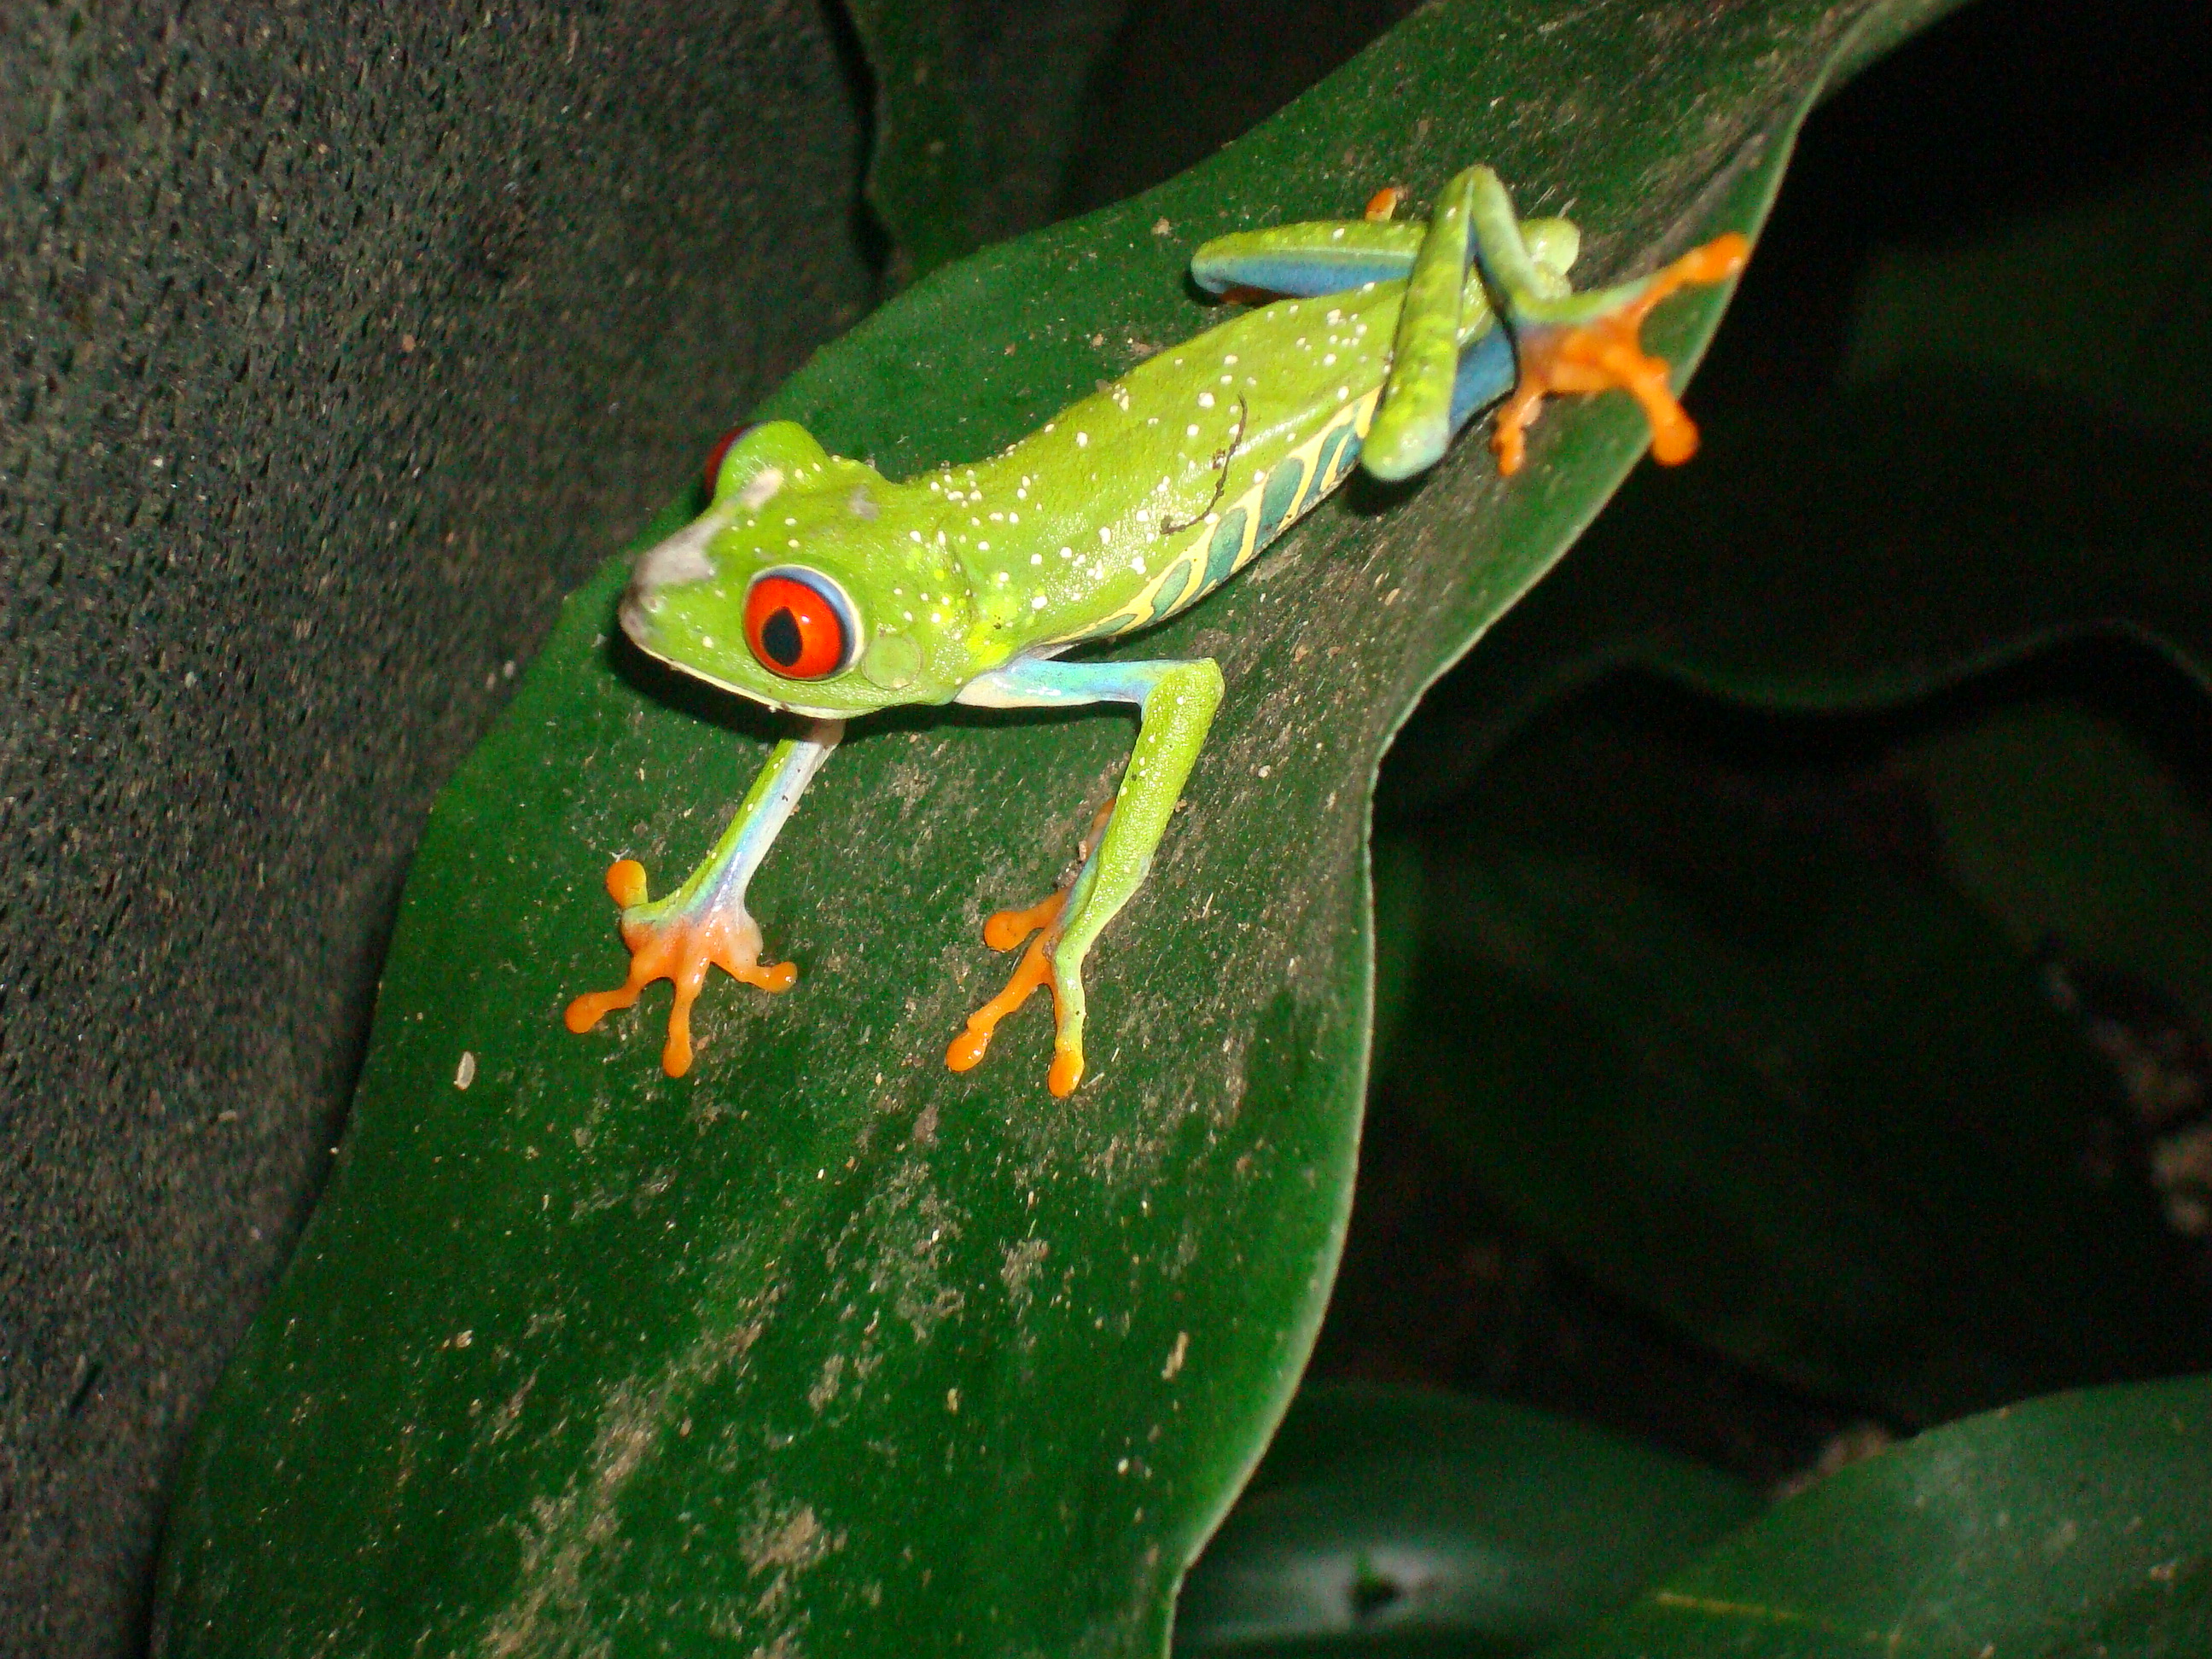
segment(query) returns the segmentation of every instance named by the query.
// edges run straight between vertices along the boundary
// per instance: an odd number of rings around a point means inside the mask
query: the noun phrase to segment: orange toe
[[[1079,1049],[1057,1050],[1048,1070],[1048,1087],[1054,1097],[1064,1098],[1073,1093],[1079,1083],[1085,1069],[1083,1057]]]
[[[998,912],[987,921],[984,937],[994,950],[1011,950],[1032,931],[1042,928],[1031,941],[1001,991],[969,1017],[964,1030],[954,1038],[946,1053],[946,1065],[955,1072],[966,1072],[981,1062],[1000,1022],[1023,1006],[1036,990],[1051,983],[1051,948],[1057,941],[1056,922],[1066,898],[1065,889],[1027,910]]]
[[[1557,393],[1592,393],[1613,389],[1627,390],[1641,405],[1650,429],[1653,457],[1662,465],[1676,465],[1694,455],[1698,441],[1698,429],[1670,389],[1668,362],[1643,349],[1639,329],[1654,307],[1681,287],[1721,282],[1741,273],[1748,255],[1748,242],[1738,233],[1728,233],[1681,257],[1656,274],[1636,298],[1589,323],[1573,327],[1542,327],[1523,330],[1516,343],[1520,361],[1520,380],[1496,416],[1492,441],[1502,474],[1516,472],[1525,459],[1525,429],[1545,397]]]
[[[1023,1006],[1040,988],[1052,988],[1056,1030],[1063,1018],[1052,954],[1059,941],[1063,911],[1083,872],[1081,864],[1059,890],[1034,906],[995,912],[984,921],[984,941],[997,951],[1011,951],[1035,933],[1002,990],[969,1017],[965,1027],[947,1047],[946,1065],[955,1072],[967,1072],[982,1061],[999,1023]],[[1073,1091],[1084,1071],[1080,1048],[1057,1048],[1047,1080],[1054,1095],[1063,1097]],[[1087,863],[1111,818],[1115,802],[1110,799],[1097,811],[1079,848],[1079,860]]]
[[[568,1005],[562,1019],[571,1033],[588,1032],[607,1013],[635,1006],[645,988],[663,977],[675,988],[662,1059],[665,1072],[672,1078],[686,1074],[694,1059],[690,1016],[713,966],[764,991],[781,994],[796,982],[796,968],[791,963],[762,963],[760,929],[741,908],[731,915],[715,912],[697,918],[679,911],[648,920],[625,921],[621,932],[632,956],[624,984],[616,989],[580,994]],[[647,873],[637,861],[624,860],[611,866],[605,880],[610,893],[627,911],[645,902]]]

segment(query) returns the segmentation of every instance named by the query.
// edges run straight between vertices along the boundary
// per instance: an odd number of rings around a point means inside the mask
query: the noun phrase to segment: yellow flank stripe
[[[1211,514],[1189,543],[1163,558],[1164,568],[1134,599],[1117,607],[1110,620],[1120,624],[1104,633],[1085,629],[1049,641],[1055,644],[1088,637],[1119,637],[1172,616],[1212,590],[1205,577],[1211,546],[1218,524],[1240,510],[1243,515],[1243,543],[1222,581],[1244,568],[1267,545],[1258,539],[1261,507],[1267,483],[1277,469],[1272,466],[1244,495]],[[1297,461],[1301,472],[1299,488],[1276,530],[1278,535],[1316,504],[1322,492],[1316,491],[1316,463],[1323,446],[1345,423],[1334,417],[1285,459]],[[1379,386],[1348,405],[1355,433],[1364,442],[1382,392]]]

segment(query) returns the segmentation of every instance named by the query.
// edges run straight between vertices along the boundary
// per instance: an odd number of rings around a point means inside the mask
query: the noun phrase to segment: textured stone
[[[0,11],[0,1650],[65,1655],[132,1645],[163,1481],[193,1413],[305,1217],[356,1066],[397,886],[434,791],[495,713],[562,592],[673,494],[716,432],[872,300],[877,280],[857,242],[864,99],[820,7],[712,0],[598,6],[22,3]]]

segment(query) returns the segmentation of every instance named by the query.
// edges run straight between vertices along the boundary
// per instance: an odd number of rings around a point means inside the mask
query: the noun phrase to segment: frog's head
[[[639,556],[620,612],[623,629],[642,650],[682,671],[772,707],[822,718],[845,718],[890,704],[949,702],[964,678],[955,647],[968,619],[967,586],[943,550],[887,522],[884,505],[891,489],[871,466],[830,455],[796,422],[774,422],[739,429],[710,463],[713,501],[699,519]]]

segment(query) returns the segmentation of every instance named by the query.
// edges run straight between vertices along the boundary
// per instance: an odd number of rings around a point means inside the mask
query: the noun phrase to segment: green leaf
[[[708,693],[620,669],[606,645],[620,562],[572,599],[501,726],[440,802],[408,884],[355,1116],[325,1202],[204,1420],[171,1519],[160,1638],[168,1656],[301,1650],[605,1652],[1159,1652],[1177,1579],[1258,1457],[1311,1346],[1349,1205],[1368,1025],[1366,797],[1378,753],[1418,692],[1550,565],[1635,459],[1644,438],[1623,398],[1547,415],[1524,477],[1504,484],[1476,442],[1410,492],[1352,492],[1222,594],[1127,650],[1218,658],[1231,692],[1158,869],[1091,958],[1091,1080],[1064,1103],[1043,1092],[1047,1023],[1032,1012],[966,1077],[943,1070],[944,1045],[1005,969],[977,940],[984,912],[1048,890],[1127,751],[1126,723],[918,713],[856,730],[808,795],[751,893],[774,950],[800,963],[799,988],[776,1000],[718,982],[699,1014],[700,1063],[677,1082],[656,1067],[665,994],[586,1039],[558,1025],[568,997],[621,976],[605,865],[634,853],[666,884],[703,852],[758,763],[772,727]],[[1802,111],[1874,5],[1600,0],[1504,28],[1493,7],[1431,6],[1248,138],[1143,198],[999,248],[929,277],[796,376],[770,406],[894,473],[993,449],[1209,316],[1182,279],[1195,242],[1229,228],[1353,211],[1385,179],[1426,191],[1475,158],[1499,165],[1528,211],[1569,207],[1588,231],[1585,281],[1618,275],[1763,214]],[[1709,293],[1674,303],[1652,331],[1657,349],[1692,360],[1723,303]]]
[[[1859,1656],[1942,1656],[1943,1659],[2181,1659],[2212,1650],[2212,1382],[2193,1378],[2047,1398],[1933,1431],[1827,1479],[1643,1595],[1632,1608],[1546,1651],[1546,1659],[1702,1659],[1722,1652],[1747,1659],[1856,1659]]]
[[[1729,740],[1656,717],[1651,682],[1629,681],[1540,720],[1484,770],[1478,787],[1423,839],[1426,951],[1400,1054],[1393,1085],[1518,1219],[1620,1291],[1740,1359],[1814,1389],[1872,1402],[1907,1422],[1928,1422],[2057,1388],[2212,1364],[2212,1321],[2170,1243],[2112,1073],[2047,997],[2033,958],[1950,884],[1921,834],[1921,808],[1880,756],[1828,775],[1801,757],[1756,765]]]
[[[1321,1386],[1302,1390],[1243,1498],[1191,1572],[1178,1612],[1176,1652],[1508,1655],[1526,1652],[1622,1605],[1659,1575],[1758,1515],[1763,1504],[1749,1488],[1693,1464],[1545,1413],[1480,1400],[1425,1392]]]

